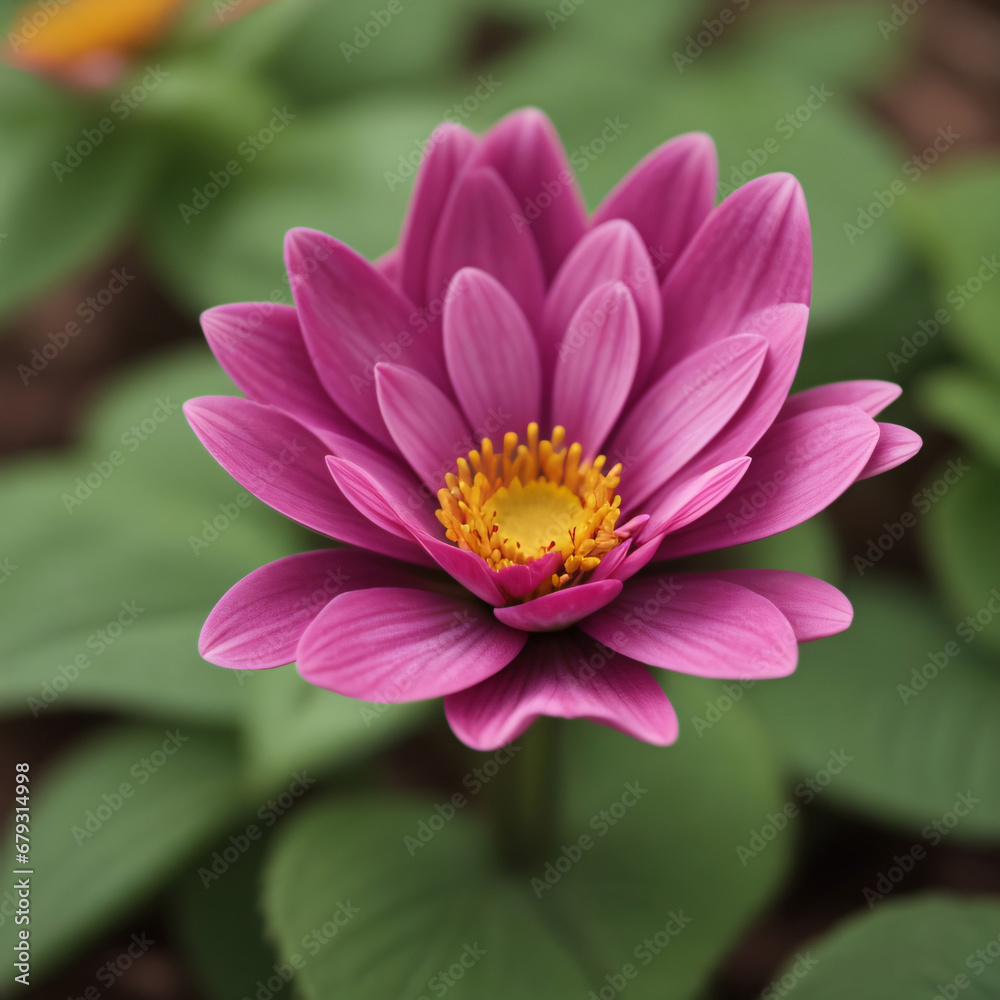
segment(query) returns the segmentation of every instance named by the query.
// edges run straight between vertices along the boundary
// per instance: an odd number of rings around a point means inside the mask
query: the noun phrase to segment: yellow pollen
[[[67,64],[92,53],[103,52],[130,53],[145,47],[160,36],[173,16],[188,0],[71,0],[63,5],[49,5],[53,10],[46,10],[41,3],[31,3],[22,8],[15,17],[15,27],[26,19],[36,30],[22,43],[20,55],[54,67]]]
[[[600,563],[601,559],[619,543],[614,530],[620,511],[621,498],[615,492],[620,480],[620,464],[604,472],[605,456],[599,456],[592,462],[583,462],[581,444],[564,445],[565,428],[555,427],[550,440],[540,440],[537,422],[527,426],[527,444],[520,444],[517,433],[506,433],[500,455],[495,452],[491,439],[483,438],[481,449],[457,460],[457,472],[446,474],[446,487],[438,491],[440,506],[436,514],[451,542],[482,557],[495,570],[530,562],[558,550],[563,564],[529,596],[536,597],[576,582]]]

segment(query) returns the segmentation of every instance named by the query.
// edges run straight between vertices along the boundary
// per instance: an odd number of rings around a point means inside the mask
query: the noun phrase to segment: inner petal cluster
[[[604,472],[605,455],[583,463],[581,444],[564,445],[565,428],[555,426],[550,439],[539,439],[539,425],[530,423],[524,444],[514,432],[504,434],[502,454],[497,454],[490,438],[483,438],[481,448],[457,460],[457,472],[445,475],[447,486],[438,491],[440,507],[435,514],[446,530],[446,537],[461,548],[479,555],[495,570],[530,562],[558,550],[563,564],[532,596],[540,596],[575,582],[594,568],[619,542],[614,530],[620,513],[621,497],[616,493],[622,468],[619,464]]]

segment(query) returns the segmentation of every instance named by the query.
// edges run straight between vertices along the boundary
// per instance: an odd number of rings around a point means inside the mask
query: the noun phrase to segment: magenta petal
[[[590,460],[596,457],[608,434],[616,422],[631,390],[638,366],[641,343],[638,312],[631,294],[623,282],[601,285],[585,298],[571,320],[559,348],[553,383],[551,409],[553,420],[566,428],[568,441],[582,444],[584,458]]]
[[[427,267],[441,215],[459,175],[469,160],[477,145],[476,137],[460,125],[447,122],[435,128],[424,147],[423,156],[400,237],[400,283],[404,292],[413,303],[420,305],[427,301]]]
[[[714,438],[740,407],[755,383],[765,358],[768,343],[762,336],[738,335],[709,345],[684,359],[659,379],[632,408],[612,438],[611,452],[623,463],[623,482],[627,484],[625,497],[629,510],[633,509],[663,485]]]
[[[772,427],[753,451],[751,468],[733,492],[709,514],[680,531],[667,536],[657,555],[661,559],[713,550],[763,538],[802,523],[829,505],[857,478],[875,448],[880,433],[875,422],[856,407],[831,407],[802,413]]]
[[[718,169],[715,147],[711,138],[703,133],[689,133],[670,140],[649,154],[626,175],[598,207],[593,218],[593,224],[597,225],[615,218],[625,219],[635,227],[656,263],[661,284],[695,233],[709,215],[715,200]]]
[[[555,573],[563,563],[561,552],[553,551],[542,557],[525,564],[508,566],[494,572],[500,589],[509,602],[518,601],[524,598]]]
[[[403,565],[367,552],[350,549],[327,549],[293,555],[262,566],[234,585],[218,602],[205,623],[199,641],[199,651],[203,658],[216,665],[237,669],[271,668],[292,662],[302,633],[327,603],[339,594],[347,591],[387,585],[421,587],[423,580]]]
[[[776,419],[791,387],[801,356],[809,313],[808,307],[795,303],[787,303],[765,309],[745,317],[738,328],[738,333],[762,336],[768,341],[768,349],[758,378],[744,402],[726,426],[684,471],[699,472],[748,453]]]
[[[286,261],[304,338],[321,383],[343,412],[384,445],[393,442],[382,420],[375,389],[375,365],[381,360],[393,359],[418,371],[442,385],[446,384],[440,342],[435,342],[430,326],[421,335],[413,321],[417,317],[413,307],[371,264],[348,247],[325,234],[305,229],[292,229],[286,237]]]
[[[382,481],[368,471],[349,462],[330,457],[328,461],[331,472],[337,484],[351,503],[375,523],[388,532],[415,539],[427,555],[445,571],[479,598],[495,606],[507,603],[509,597],[500,587],[500,576],[482,558],[439,537],[443,530],[433,513],[438,504],[428,490],[401,492],[390,481]]]
[[[383,419],[400,452],[424,483],[433,490],[444,485],[446,473],[455,471],[457,458],[476,446],[467,423],[451,401],[434,384],[412,369],[390,364],[378,364],[376,368],[377,393]]]
[[[639,317],[641,334],[641,364],[648,365],[656,357],[661,337],[662,317],[659,288],[655,269],[639,234],[629,222],[615,219],[591,230],[574,247],[553,282],[546,299],[541,341],[543,369],[548,375],[554,371],[559,348],[571,321],[584,301],[598,286],[610,281],[621,281],[628,287],[634,298]]]
[[[184,403],[184,412],[196,435],[221,466],[251,493],[276,510],[314,530],[345,542],[411,561],[421,553],[412,544],[399,542],[375,527],[350,504],[331,481],[326,468],[327,446],[305,428],[282,411],[236,397],[201,397]]]
[[[922,441],[920,436],[907,428],[898,425],[878,422],[879,434],[878,442],[868,461],[857,477],[860,480],[875,476],[894,468],[913,457],[921,449]]]
[[[446,298],[443,325],[446,364],[455,395],[472,427],[482,429],[478,436],[502,440],[504,432],[513,431],[523,435],[528,424],[541,418],[541,372],[537,345],[530,326],[511,294],[491,275],[473,268],[465,268],[457,273],[450,284]]]
[[[728,581],[705,578],[701,574],[679,575],[667,577],[645,577],[629,582],[620,598],[580,624],[581,629],[611,649],[650,665],[706,677],[740,679],[783,677],[794,671],[798,658],[796,639],[789,621],[773,603],[748,589]]]
[[[539,321],[544,295],[544,274],[536,245],[529,229],[518,224],[519,208],[512,194],[495,171],[487,168],[469,169],[459,178],[440,222],[428,266],[428,302],[442,297],[453,276],[464,267],[475,267],[492,275],[514,296],[528,320],[534,325]]]
[[[334,429],[341,432],[354,430],[354,425],[346,419],[321,384],[304,343],[296,311],[291,307],[270,302],[223,305],[207,310],[201,315],[201,324],[207,340],[219,363],[243,393],[254,401],[279,408],[309,426]]]
[[[389,703],[439,697],[480,682],[510,663],[524,646],[528,636],[494,620],[489,608],[472,598],[460,598],[406,588],[384,587],[344,593],[329,603],[306,629],[295,652],[299,670],[309,682],[344,695],[381,703]]]
[[[520,224],[531,228],[548,281],[552,278],[573,246],[585,233],[587,226],[586,210],[572,170],[558,135],[547,116],[537,109],[527,108],[508,115],[486,133],[474,163],[494,168],[511,192],[518,206]]]
[[[743,477],[751,464],[751,460],[747,455],[723,464],[684,481],[674,484],[655,497],[655,507],[650,502],[650,525],[640,538],[643,544],[655,537],[660,539],[669,532],[677,531],[706,514],[730,494]]]
[[[496,608],[494,613],[499,620],[510,627],[529,632],[552,632],[564,629],[598,610],[616,598],[621,591],[621,581],[610,579],[567,587],[517,605]]]
[[[781,410],[778,419],[783,420],[808,410],[830,406],[849,405],[857,406],[873,417],[877,415],[899,397],[902,391],[897,384],[878,380],[854,380],[821,385],[798,393],[788,398]]]
[[[759,309],[785,302],[809,304],[812,275],[812,258],[808,215],[801,187],[792,175],[776,173],[754,179],[730,195],[706,220],[663,285],[663,344],[658,371],[704,344],[732,334],[744,316]]]
[[[737,569],[697,575],[706,579],[727,580],[749,589],[773,603],[789,621],[798,641],[810,641],[839,633],[850,626],[853,616],[853,610],[849,601],[839,590],[822,580],[792,571],[765,569]]]
[[[541,715],[570,719],[581,718],[613,728],[632,737],[660,747],[674,743],[679,727],[674,709],[661,688],[643,665],[621,655],[610,659],[591,640],[575,631],[565,635],[533,638],[530,644],[511,664],[488,679],[445,698],[445,710],[452,729],[463,742],[477,750],[493,750],[514,741]]]

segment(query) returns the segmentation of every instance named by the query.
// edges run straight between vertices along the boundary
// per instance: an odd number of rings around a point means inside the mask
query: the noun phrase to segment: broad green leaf
[[[977,374],[959,369],[939,369],[927,375],[919,387],[922,408],[934,422],[950,431],[968,443],[972,448],[995,466],[1000,466],[1000,385]]]
[[[967,473],[959,485],[943,495],[929,513],[923,538],[934,570],[944,589],[952,615],[974,635],[976,644],[995,653],[1000,652],[1000,621],[994,623],[990,604],[997,608],[995,593],[1000,582],[1000,525],[996,516],[1000,476],[990,468],[980,466]],[[966,465],[966,459],[960,458],[957,462]]]
[[[32,971],[42,977],[167,881],[176,867],[223,826],[241,800],[236,749],[232,741],[205,731],[122,725],[102,732],[76,748],[46,773],[30,772],[31,806],[30,858]],[[5,848],[3,893],[11,892],[16,878],[10,871],[20,869],[9,846]],[[0,926],[0,943],[9,955],[18,929],[10,919]],[[13,834],[7,829],[6,844],[13,844]]]
[[[992,721],[1000,709],[1000,679],[982,664],[983,642],[972,628],[942,620],[925,599],[875,570],[866,569],[871,579],[844,589],[856,609],[853,625],[842,634],[801,646],[799,670],[789,678],[756,685],[747,698],[785,748],[797,777],[811,778],[827,769],[832,754],[841,753],[852,760],[820,781],[824,800],[847,806],[897,827],[919,830],[931,845],[939,839],[931,824],[944,824],[945,834],[956,841],[995,836],[1000,832],[1000,791],[995,763],[1000,752],[1000,735]],[[963,794],[979,800],[972,809],[962,806],[956,826],[955,805]]]
[[[353,760],[359,755],[400,737],[428,717],[433,702],[376,705],[339,695],[310,684],[292,667],[265,671],[237,672],[245,691],[242,707],[248,771],[256,784],[270,789],[298,769],[308,767],[320,772]]]
[[[875,913],[851,918],[807,950],[807,954],[790,965],[781,982],[794,981],[791,994],[798,1000],[911,1000],[920,996],[932,1000],[987,1000],[1000,994],[1000,906],[995,900],[931,895],[882,905]]]
[[[919,196],[906,204],[904,217],[909,221],[933,271],[937,296],[953,320],[948,330],[971,360],[986,364],[995,376],[1000,375],[1000,280],[996,277],[1000,269],[996,238],[1000,225],[1000,169],[991,161],[974,159],[941,171],[921,185]]]
[[[0,231],[5,236],[0,243],[0,314],[4,316],[76,272],[93,267],[105,257],[124,234],[149,183],[151,152],[144,143],[136,142],[99,107],[96,111],[88,105],[85,110],[36,119],[27,124],[0,120]]]
[[[300,993],[309,1000],[344,995],[360,1000],[437,995],[446,985],[454,998],[500,996],[560,998],[585,995],[585,979],[525,891],[523,882],[500,873],[492,858],[486,830],[463,815],[447,824],[425,852],[411,858],[403,841],[434,813],[432,804],[372,796],[325,803],[289,819],[277,836],[265,877],[264,907],[283,962],[297,969],[296,980]]]
[[[258,841],[230,867],[223,878],[206,885],[196,872],[187,873],[172,894],[173,929],[199,980],[213,1000],[242,1000],[255,994],[276,972],[277,955],[266,937],[259,905],[259,886],[264,843]],[[214,853],[233,849],[230,840],[218,843]]]
[[[526,999],[582,996],[605,987],[628,965],[641,974],[629,980],[629,992],[640,998],[692,997],[704,984],[711,969],[782,878],[794,838],[791,830],[746,864],[736,850],[772,814],[785,809],[765,738],[744,712],[703,742],[685,736],[675,749],[653,748],[584,722],[562,727],[566,738],[556,800],[557,820],[551,847],[527,865],[502,864],[495,844],[481,825],[481,803],[506,780],[526,762],[506,752],[476,756],[455,794],[424,802],[380,796],[329,801],[289,818],[277,835],[265,878],[265,910],[285,963],[303,962],[296,981],[307,999],[345,994],[355,998],[435,995],[446,984],[454,997],[515,996]],[[681,702],[695,701],[714,687],[681,679],[674,687]],[[528,753],[532,733],[512,753]]]

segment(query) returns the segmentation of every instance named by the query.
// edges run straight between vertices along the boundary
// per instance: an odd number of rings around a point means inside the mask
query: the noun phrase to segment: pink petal
[[[444,486],[446,473],[455,471],[457,458],[466,454],[477,445],[464,418],[449,399],[434,384],[412,369],[390,364],[378,364],[375,369],[378,399],[383,419],[400,452],[424,483],[433,491]]]
[[[362,513],[387,532],[416,540],[422,548],[441,568],[478,597],[494,606],[504,605],[510,597],[500,587],[500,575],[479,556],[460,548],[441,537],[443,530],[432,513],[437,506],[436,499],[418,492],[404,495],[389,482],[381,481],[368,471],[347,461],[331,458],[329,462],[330,471],[339,487],[350,502]]]
[[[564,629],[598,610],[616,598],[622,589],[621,581],[610,579],[596,582],[589,582],[565,588],[520,604],[496,608],[494,613],[499,620],[510,627],[529,632],[552,632]]]
[[[457,273],[450,284],[446,298],[443,326],[446,364],[455,395],[472,427],[480,429],[474,438],[490,437],[497,443],[508,430],[524,435],[527,424],[541,417],[541,375],[538,350],[532,330],[513,297],[495,278],[483,271],[466,268]]]
[[[387,281],[397,289],[401,288],[401,274],[402,266],[401,255],[398,248],[394,248],[374,261],[374,267]]]
[[[878,442],[868,461],[857,477],[860,480],[876,476],[906,462],[918,452],[922,446],[922,439],[918,434],[902,426],[886,423],[878,423],[879,433]]]
[[[619,599],[582,622],[579,628],[615,651],[653,666],[706,677],[740,679],[783,677],[793,672],[797,663],[797,646],[791,625],[774,604],[750,590],[733,583],[696,574],[644,578],[631,581]]]
[[[699,472],[748,453],[775,420],[791,387],[801,356],[808,318],[808,307],[795,303],[787,303],[765,309],[745,317],[738,328],[738,333],[762,336],[768,341],[768,348],[760,374],[746,399],[727,425],[695,459],[686,471]]]
[[[854,380],[822,385],[798,393],[790,397],[780,411],[779,418],[783,420],[808,410],[830,406],[849,405],[858,406],[870,416],[874,417],[898,398],[902,390],[897,384],[878,380]]]
[[[332,598],[345,591],[388,585],[419,587],[425,582],[403,565],[367,552],[350,549],[326,549],[293,555],[260,567],[232,587],[215,606],[201,632],[198,649],[202,657],[216,665],[238,669],[270,668],[293,662],[300,637],[306,628]]]
[[[744,315],[785,301],[809,304],[812,275],[812,258],[808,216],[802,189],[794,176],[778,173],[755,178],[729,196],[709,217],[687,247],[663,286],[664,345],[658,364],[658,371],[699,347],[734,333]]]
[[[587,216],[574,174],[552,123],[540,110],[529,108],[510,114],[487,132],[475,160],[476,164],[494,168],[511,192],[518,206],[520,225],[529,227],[538,248],[546,279],[550,281],[576,242],[582,238],[587,228]]]
[[[663,485],[714,438],[739,408],[755,383],[764,361],[768,341],[756,335],[738,335],[710,345],[687,357],[659,379],[633,407],[613,436],[615,455],[623,455],[622,495],[629,510],[633,509]]]
[[[712,210],[715,199],[718,168],[715,147],[711,138],[703,133],[689,133],[670,140],[649,154],[626,175],[598,207],[593,218],[593,224],[598,225],[615,218],[624,219],[633,225],[656,263],[661,284],[674,266],[679,256]]]
[[[445,708],[449,724],[462,742],[477,750],[492,750],[512,742],[542,715],[563,718],[581,718],[619,730],[629,736],[661,747],[675,742],[679,730],[676,715],[666,695],[643,665],[599,647],[576,631],[565,635],[533,638],[528,647],[503,670],[476,685],[446,697]]]
[[[553,383],[551,409],[553,422],[566,427],[568,441],[582,444],[585,459],[594,459],[619,416],[632,388],[638,366],[641,343],[638,312],[631,294],[623,282],[599,285],[585,298],[571,320],[559,348]]]
[[[457,124],[446,122],[436,128],[427,141],[402,230],[399,243],[401,258],[400,283],[404,292],[413,303],[421,305],[427,301],[427,267],[441,215],[459,175],[469,160],[477,145],[477,139],[472,133]]]
[[[225,305],[206,310],[201,317],[201,323],[208,343],[220,364],[246,396],[254,401],[279,408],[307,425],[342,430],[345,426],[353,428],[320,383],[304,343],[296,311],[291,307],[270,302]]]
[[[831,407],[803,413],[773,426],[753,451],[751,468],[733,492],[709,514],[680,531],[667,536],[656,557],[664,559],[731,546],[765,537],[802,523],[832,503],[857,478],[876,446],[880,431],[872,419],[855,407]]]
[[[282,411],[247,400],[231,397],[203,397],[185,402],[183,409],[196,435],[221,466],[251,493],[276,510],[314,530],[339,540],[401,559],[422,561],[420,550],[410,543],[396,539],[375,527],[349,503],[329,477],[326,467],[327,447],[317,437]]]
[[[510,663],[522,649],[528,636],[495,621],[489,608],[471,598],[459,598],[407,588],[385,587],[345,593],[332,600],[306,629],[298,645],[296,658],[301,674],[312,683],[347,696],[383,703],[419,700],[449,694],[482,681]]]
[[[499,588],[508,600],[503,603],[510,603],[523,599],[557,571],[563,562],[561,552],[553,551],[542,557],[525,564],[505,567],[495,572]]]
[[[542,265],[531,231],[517,224],[519,208],[512,194],[494,170],[486,168],[466,170],[456,184],[441,220],[428,264],[428,300],[432,301],[442,296],[454,275],[464,267],[475,267],[492,275],[514,296],[530,323],[536,324],[540,316],[544,294],[544,278]]]
[[[554,372],[559,348],[571,320],[594,289],[609,281],[622,281],[633,294],[639,317],[641,333],[641,365],[647,365],[656,357],[661,337],[662,316],[659,289],[656,272],[640,236],[631,224],[623,220],[612,220],[588,232],[574,247],[554,280],[546,299],[541,341],[543,372]]]
[[[286,238],[286,261],[304,338],[321,383],[343,412],[378,441],[391,446],[392,440],[382,420],[375,389],[375,365],[381,361],[393,360],[413,368],[442,385],[446,384],[440,343],[435,342],[429,328],[422,336],[413,320],[419,318],[412,305],[360,255],[333,238],[309,229],[291,229]]]
[[[656,505],[651,508],[649,528],[640,536],[644,546],[651,539],[661,540],[667,532],[676,531],[706,514],[730,494],[743,477],[751,463],[751,459],[747,456],[723,464],[682,482],[672,484],[655,498]]]
[[[853,618],[853,610],[849,601],[839,590],[822,580],[792,571],[765,569],[737,569],[697,575],[704,579],[727,580],[751,590],[773,603],[788,620],[798,641],[809,641],[833,635],[848,628]]]

